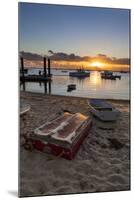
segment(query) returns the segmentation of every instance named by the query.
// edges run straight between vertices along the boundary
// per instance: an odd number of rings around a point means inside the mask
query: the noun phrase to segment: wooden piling
[[[50,63],[50,59],[48,57],[48,77],[52,76],[51,75],[51,70]]]
[[[44,93],[47,94],[47,82],[44,82]]]
[[[27,90],[26,89],[25,81],[22,82],[23,87],[23,91]]]
[[[23,57],[21,57],[21,69],[23,80],[24,78],[25,75],[24,74],[24,66]]]
[[[51,81],[49,81],[48,84],[49,90],[49,94],[51,94]]]
[[[47,76],[46,63],[46,59],[45,56],[43,60],[44,62],[44,77],[48,77]]]

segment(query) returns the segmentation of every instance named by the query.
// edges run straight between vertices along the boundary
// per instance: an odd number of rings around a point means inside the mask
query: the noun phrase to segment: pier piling
[[[44,77],[48,77],[47,76],[46,63],[46,58],[45,57],[43,58],[44,64]]]
[[[24,78],[25,75],[24,74],[24,66],[23,57],[21,57],[21,69],[23,80]]]
[[[51,71],[50,64],[50,59],[48,57],[48,77],[52,76],[51,75]]]

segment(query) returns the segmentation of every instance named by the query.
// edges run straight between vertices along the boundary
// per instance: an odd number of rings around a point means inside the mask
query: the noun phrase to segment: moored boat
[[[116,78],[117,78],[121,79],[121,75],[114,75],[112,71],[103,71],[105,72],[101,73],[101,78],[103,79],[107,79],[116,80]]]
[[[114,75],[115,78],[121,79],[121,75]]]
[[[88,72],[82,69],[79,69],[75,72],[71,72],[70,71],[69,76],[81,78],[89,77],[90,76],[90,72]]]
[[[61,72],[65,73],[69,72],[67,70],[62,70]]]
[[[76,84],[69,84],[68,86],[68,90],[75,90],[76,88]]]

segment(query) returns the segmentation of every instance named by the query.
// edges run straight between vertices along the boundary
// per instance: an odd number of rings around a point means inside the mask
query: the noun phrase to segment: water
[[[118,99],[129,100],[129,73],[116,73],[121,75],[121,80],[118,79],[114,80],[109,80],[101,79],[100,72],[94,71],[90,72],[90,77],[79,79],[81,78],[70,77],[68,76],[69,72],[70,71],[64,72],[61,70],[55,70],[53,69],[51,73],[53,74],[52,80],[51,84],[47,84],[35,82],[26,82],[24,88],[24,85],[21,85],[21,90],[29,91],[33,92],[42,93],[49,93],[59,95],[73,96],[84,97],[96,98],[111,99]],[[70,84],[76,84],[76,90],[70,91],[72,92],[67,92],[67,85]],[[31,69],[27,72],[30,74],[38,74],[38,73],[40,69]]]

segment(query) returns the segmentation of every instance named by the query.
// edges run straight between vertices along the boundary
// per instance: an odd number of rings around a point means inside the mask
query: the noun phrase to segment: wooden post
[[[49,90],[49,94],[51,94],[51,81],[48,82]]]
[[[25,81],[22,82],[23,86],[23,90],[24,92],[26,88],[25,85]]]
[[[44,77],[48,76],[47,75],[46,64],[46,60],[45,56],[43,60],[44,62]]]
[[[50,59],[48,57],[48,77],[52,76],[51,75],[50,63]]]
[[[22,76],[24,79],[24,66],[23,57],[21,57],[21,68]]]
[[[44,93],[47,94],[47,82],[45,80],[44,85]]]

